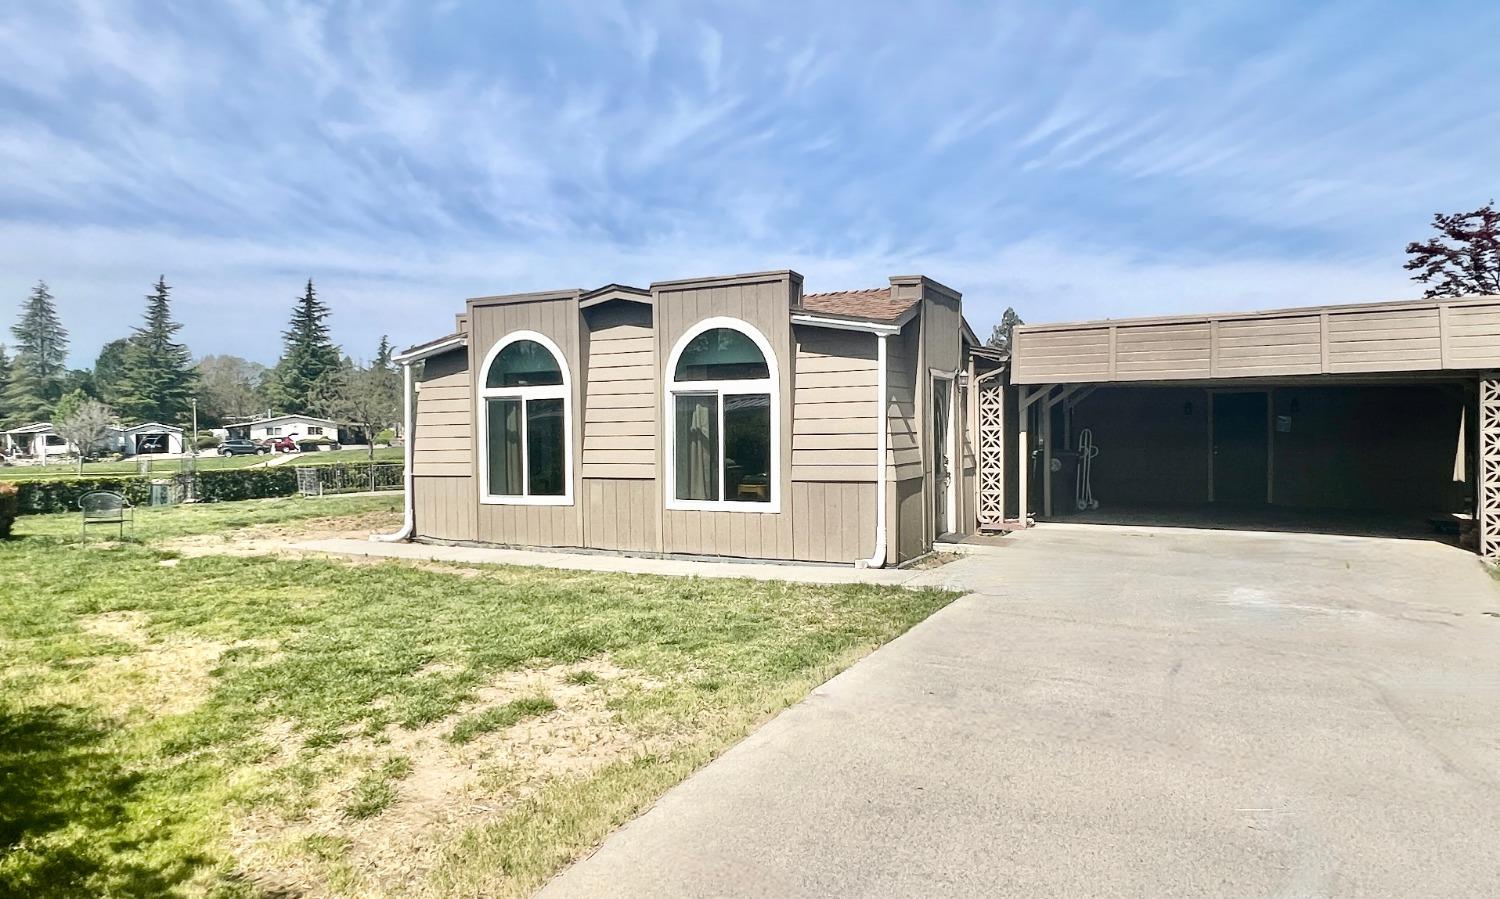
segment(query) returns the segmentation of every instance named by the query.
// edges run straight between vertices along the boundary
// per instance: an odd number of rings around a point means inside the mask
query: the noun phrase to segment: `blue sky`
[[[192,349],[274,361],[291,299],[310,275],[333,307],[335,337],[363,358],[384,331],[402,345],[445,333],[464,296],[789,267],[804,273],[809,291],[884,285],[889,274],[924,273],[964,291],[968,318],[982,334],[1008,304],[1033,321],[1419,296],[1401,269],[1405,242],[1424,236],[1432,212],[1471,209],[1500,194],[1500,5],[1492,3],[847,3],[368,3],[354,4],[15,0],[0,14],[0,322],[40,277],[53,286],[80,365],[135,323],[151,280],[166,272]]]

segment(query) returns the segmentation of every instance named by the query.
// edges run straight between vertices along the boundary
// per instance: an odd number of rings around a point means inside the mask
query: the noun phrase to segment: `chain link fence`
[[[301,466],[295,467],[298,493],[305,496],[312,496],[339,493],[391,490],[400,490],[404,488],[404,465],[400,463],[366,463]]]

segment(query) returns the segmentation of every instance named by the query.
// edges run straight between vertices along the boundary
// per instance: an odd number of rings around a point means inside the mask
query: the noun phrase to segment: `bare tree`
[[[77,456],[78,473],[82,473],[83,460],[107,441],[114,414],[108,406],[75,390],[59,401],[53,423],[53,427],[57,434],[74,445]]]
[[[1472,212],[1434,215],[1433,227],[1441,235],[1423,242],[1410,242],[1405,251],[1411,258],[1403,265],[1406,270],[1415,272],[1413,279],[1429,286],[1424,294],[1427,298],[1500,294],[1500,212],[1492,201]]]
[[[376,365],[365,368],[354,367],[341,372],[335,377],[327,377],[320,389],[314,391],[315,407],[331,418],[356,425],[365,432],[371,461],[373,461],[375,437],[379,430],[393,424],[401,414],[400,384],[390,369]]]

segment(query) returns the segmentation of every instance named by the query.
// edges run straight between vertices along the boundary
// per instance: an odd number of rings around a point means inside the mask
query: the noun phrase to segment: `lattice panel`
[[[1481,379],[1479,397],[1479,505],[1478,512],[1481,554],[1488,560],[1500,560],[1500,379]]]
[[[998,523],[1004,520],[1004,466],[1003,387],[997,377],[980,384],[978,399],[978,516],[981,523]]]

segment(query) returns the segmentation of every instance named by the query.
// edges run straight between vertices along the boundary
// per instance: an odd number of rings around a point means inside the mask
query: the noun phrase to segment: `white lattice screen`
[[[1004,520],[1004,417],[1003,387],[997,377],[980,383],[978,398],[978,510],[980,523],[998,523]]]

